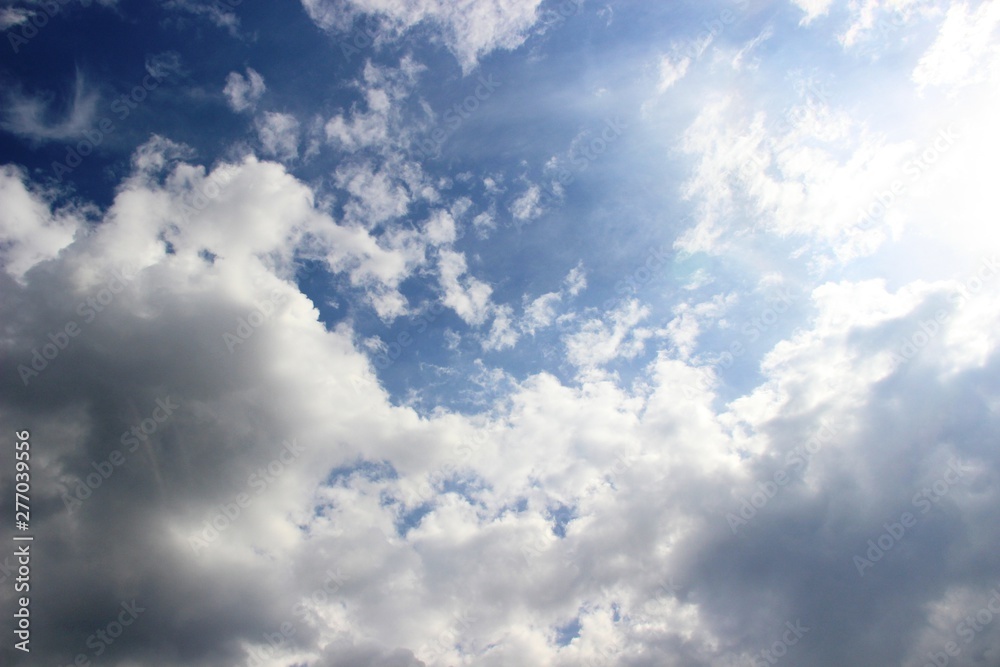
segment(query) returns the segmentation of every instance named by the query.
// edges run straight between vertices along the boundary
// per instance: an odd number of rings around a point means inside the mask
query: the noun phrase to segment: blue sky
[[[34,657],[5,644],[5,663],[71,662],[79,655],[117,665],[371,666],[883,664],[922,667],[943,654],[951,665],[1000,665],[996,564],[998,296],[996,171],[1000,4],[993,0],[800,0],[692,2],[549,0],[53,1],[0,2],[0,310],[0,420],[12,431],[31,431],[37,556]],[[90,634],[132,599],[149,609],[98,654]],[[13,484],[14,458],[6,456],[0,479]],[[146,436],[129,452],[122,432]]]

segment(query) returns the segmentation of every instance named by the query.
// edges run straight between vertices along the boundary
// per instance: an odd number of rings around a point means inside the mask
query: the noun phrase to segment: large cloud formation
[[[137,153],[133,171],[98,224],[78,212],[52,209],[46,193],[9,168],[2,187],[13,195],[3,223],[20,234],[4,252],[2,399],[7,433],[30,427],[34,459],[35,590],[37,654],[60,664],[107,649],[122,664],[166,665],[275,664],[344,665],[547,664],[704,665],[788,652],[787,661],[921,664],[923,649],[952,642],[956,623],[988,605],[997,528],[996,371],[996,257],[985,257],[964,282],[936,282],[893,291],[878,281],[821,285],[808,296],[815,311],[808,326],[774,348],[762,366],[767,380],[744,397],[719,406],[712,365],[693,365],[661,353],[635,388],[623,387],[596,362],[570,386],[546,374],[530,376],[490,410],[474,417],[440,411],[428,417],[390,404],[348,323],[327,330],[292,279],[305,236],[326,239],[329,249],[367,261],[363,232],[344,230],[311,203],[312,191],[277,165],[251,159],[206,170],[176,157],[177,146],[156,138]],[[92,638],[133,601],[143,611],[114,643]],[[996,646],[999,625],[983,624],[976,646]],[[917,523],[901,529],[907,511]]]
[[[996,67],[971,68],[947,46],[968,36],[970,58],[991,65],[996,55],[970,17],[994,23],[996,3],[949,9],[905,81],[928,105],[896,141],[873,133],[827,94],[802,93],[784,124],[761,110],[742,111],[738,94],[710,96],[676,137],[676,153],[689,161],[680,191],[694,212],[673,246],[637,252],[628,275],[635,287],[602,309],[573,301],[595,283],[581,259],[554,290],[521,297],[523,317],[459,242],[479,207],[449,191],[450,181],[411,154],[420,127],[401,111],[424,69],[407,55],[396,69],[365,62],[355,82],[360,102],[302,123],[291,112],[263,109],[282,81],[233,71],[220,100],[254,116],[257,155],[246,145],[209,164],[199,164],[192,149],[156,134],[136,149],[109,205],[101,207],[13,165],[0,166],[0,421],[8,440],[31,431],[32,653],[27,659],[10,644],[14,618],[5,611],[3,664],[320,667],[575,666],[891,665],[1000,665],[1000,448],[1000,259],[988,224],[997,197],[978,147],[1000,149],[991,110],[996,108]],[[417,406],[389,392],[373,361],[386,344],[367,335],[356,313],[384,322],[428,313],[415,279],[490,352],[504,352],[555,328],[559,373],[477,365],[491,391],[478,410]],[[540,2],[303,2],[321,26],[342,29],[360,12],[380,15],[393,35],[430,23],[467,73],[485,52],[519,45],[534,21]],[[665,319],[640,297],[653,265],[678,269],[693,251],[766,267],[733,289],[702,297],[714,278],[698,274],[681,286]],[[795,1],[803,31],[834,20],[837,50],[859,48],[879,19],[876,3]],[[934,176],[911,182],[869,225],[858,226],[857,210],[867,210],[949,126],[948,113],[975,101],[951,144],[938,148]],[[669,85],[650,85],[649,116],[705,66],[743,77],[742,59],[721,57],[669,70]],[[304,285],[317,274],[357,308],[331,324]],[[301,178],[290,165],[326,149],[338,157],[326,180]],[[3,516],[14,515],[14,448],[4,447],[0,462]],[[10,548],[0,556],[0,602],[14,609],[17,562]],[[525,217],[541,217],[539,185],[529,184]],[[738,387],[726,373],[752,356],[760,358]],[[492,197],[519,176],[478,179]],[[947,256],[927,271],[907,259],[933,256],[928,247]],[[918,20],[914,2],[895,2],[899,21]]]

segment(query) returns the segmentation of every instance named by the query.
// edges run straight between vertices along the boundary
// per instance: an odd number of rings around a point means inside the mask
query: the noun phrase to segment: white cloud
[[[494,319],[488,335],[483,342],[483,349],[488,350],[501,350],[513,347],[519,339],[519,335],[514,325],[512,307],[505,305],[494,307],[493,312]]]
[[[293,160],[298,157],[298,151],[300,124],[296,118],[290,114],[274,112],[265,112],[256,121],[258,137],[263,149],[264,155],[276,158],[283,161]]]
[[[586,272],[581,261],[577,266],[572,269],[567,275],[564,282],[566,288],[569,295],[575,296],[582,292],[587,286]]]
[[[61,250],[70,245],[77,234],[83,232],[87,226],[85,212],[70,208],[52,211],[51,198],[43,191],[28,189],[24,172],[10,165],[5,165],[0,168],[0,197],[4,202],[0,215],[0,236],[4,241],[0,246],[0,259],[6,272],[13,277],[23,281],[25,273],[38,263],[55,258]]]
[[[793,4],[799,7],[805,14],[801,21],[802,24],[807,24],[819,17],[827,14],[834,1],[835,0],[792,0]]]
[[[810,95],[783,111],[747,113],[734,97],[721,97],[708,102],[685,134],[681,146],[698,160],[684,188],[685,195],[698,203],[698,223],[682,235],[677,246],[692,252],[735,247],[738,237],[764,233],[785,237],[804,237],[817,244],[814,253],[828,246],[840,261],[871,253],[886,239],[881,224],[859,225],[859,211],[869,209],[877,196],[876,184],[890,185],[894,180],[910,181],[912,176],[904,172],[905,163],[918,144],[914,142],[888,142],[818,96]],[[899,213],[898,209],[890,212],[890,221]],[[742,226],[726,230],[735,223]]]
[[[659,67],[659,74],[658,91],[662,94],[685,76],[691,63],[690,57],[683,57],[675,60],[672,56],[661,56]]]
[[[633,358],[645,349],[645,341],[654,334],[650,329],[636,326],[649,315],[650,310],[633,299],[624,302],[617,308],[602,318],[592,318],[582,323],[578,332],[567,334],[564,338],[567,359],[583,371],[593,370],[617,358]]]
[[[246,77],[237,72],[231,72],[227,75],[226,84],[223,90],[229,105],[235,112],[242,112],[254,108],[267,89],[263,77],[255,70],[248,67]]]
[[[345,207],[345,214],[348,221],[370,228],[406,214],[411,198],[410,193],[403,183],[398,182],[397,176],[398,172],[389,165],[384,168],[378,168],[369,163],[351,164],[340,165],[335,173],[336,185],[350,193],[352,198]]]
[[[426,224],[426,232],[428,240],[433,244],[437,245],[441,245],[453,243],[457,237],[457,232],[454,218],[447,211],[440,209],[436,209],[432,213],[430,218]]]
[[[355,266],[376,251],[362,229],[341,227],[313,204],[314,194],[279,165],[250,159],[208,170],[173,159],[182,148],[159,139],[146,147],[100,223],[89,234],[44,236],[58,214],[13,171],[0,181],[14,197],[20,238],[42,238],[34,265],[17,284],[6,264],[0,314],[5,324],[0,376],[17,381],[19,364],[70,318],[84,329],[14,401],[8,387],[0,399],[10,423],[27,424],[46,451],[33,470],[33,494],[45,518],[35,523],[37,541],[56,545],[66,535],[101,535],[90,559],[54,555],[67,586],[38,588],[39,630],[52,618],[92,630],[94,611],[74,581],[111,596],[132,586],[161,629],[140,648],[164,657],[183,647],[185,665],[239,664],[287,622],[296,630],[296,642],[273,653],[279,662],[311,665],[585,664],[596,661],[683,665],[724,664],[727,655],[760,656],[792,619],[844,639],[815,663],[827,667],[860,655],[885,665],[884,623],[927,643],[928,615],[954,620],[942,610],[982,600],[957,588],[962,564],[990,559],[997,525],[996,452],[989,439],[998,419],[986,406],[998,393],[981,379],[995,376],[999,303],[985,283],[965,300],[955,281],[921,282],[890,290],[883,281],[831,282],[813,291],[814,315],[763,359],[761,384],[725,404],[717,391],[726,379],[661,352],[628,389],[607,373],[585,372],[569,384],[542,372],[518,380],[479,362],[474,379],[490,398],[477,415],[438,410],[423,416],[390,401],[348,321],[329,329],[290,278],[295,251],[353,254]],[[950,455],[968,462],[967,479],[875,566],[900,578],[845,580],[854,555],[946,468]],[[634,300],[567,337],[567,360],[592,371],[613,359],[634,355],[649,339],[645,309]],[[63,509],[63,498],[119,445],[114,435],[141,421],[167,393],[179,407],[74,513]],[[481,324],[493,313],[497,347],[510,332],[511,310],[489,306],[489,288],[469,277],[462,254],[440,250],[441,278],[455,312]],[[93,321],[83,322],[76,305],[101,290],[109,272],[128,262],[135,275]],[[734,536],[726,519],[777,470],[790,477]],[[941,309],[948,313],[938,331],[906,364],[892,367],[891,354]],[[196,554],[190,540],[242,492],[253,500]],[[304,447],[258,494],[247,478],[280,455],[283,440],[293,438]],[[785,463],[827,421],[836,435],[795,468]],[[268,314],[231,352],[223,338],[266,301]],[[72,637],[41,648],[53,661],[80,648]],[[556,643],[556,630],[579,617],[580,636],[564,647]],[[110,539],[131,557],[129,569],[99,547]],[[207,642],[186,643],[191,625],[213,628]],[[692,307],[707,317],[724,311],[722,298]],[[881,607],[851,606],[875,585]],[[142,661],[141,649],[122,643],[120,659]],[[962,428],[953,417],[960,412],[976,416],[975,429]],[[404,517],[423,505],[429,512],[403,530]],[[814,646],[805,642],[788,656],[815,655]]]
[[[525,308],[524,318],[522,324],[523,330],[530,335],[534,335],[537,330],[550,326],[555,321],[557,305],[561,302],[561,295],[557,292],[551,292],[540,296],[531,301]]]
[[[478,325],[483,324],[491,310],[490,296],[493,290],[489,285],[471,276],[466,276],[467,264],[463,254],[452,250],[442,249],[439,253],[438,264],[440,285],[444,292],[443,303],[450,308],[469,325]]]
[[[541,189],[536,185],[531,185],[525,192],[513,201],[510,207],[511,212],[515,220],[519,222],[529,221],[541,215],[544,210],[540,204],[541,196]]]
[[[995,38],[1000,21],[1000,2],[993,1],[983,3],[974,9],[965,3],[955,3],[949,9],[936,40],[922,57],[913,72],[912,78],[920,89],[932,86],[961,87],[984,81],[995,81],[1000,73],[1000,48],[996,43]]]
[[[933,14],[937,11],[936,3],[929,3],[925,0],[849,0],[848,7],[851,24],[839,38],[845,48],[850,48],[872,39],[885,41],[886,36],[895,33],[902,28],[909,26],[925,13]]]
[[[328,0],[302,0],[307,13],[321,27],[333,30],[348,30],[353,18],[361,14],[373,14],[383,19],[379,30],[401,36],[420,24],[428,24],[438,29],[444,42],[457,58],[465,74],[475,68],[479,58],[497,49],[515,49],[523,43],[536,20],[541,0],[463,0],[457,3],[449,0],[428,0],[419,4],[397,0],[349,0],[345,3]]]
[[[91,128],[96,118],[100,95],[97,90],[89,87],[82,72],[77,70],[72,96],[63,115],[53,108],[52,95],[47,93],[39,95],[26,94],[18,88],[9,89],[4,96],[0,127],[7,131],[37,142],[74,140],[82,136],[83,132]],[[51,117],[62,115],[62,119],[53,121]]]

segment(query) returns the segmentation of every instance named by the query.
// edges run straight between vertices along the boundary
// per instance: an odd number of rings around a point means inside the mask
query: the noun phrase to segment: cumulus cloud
[[[252,109],[264,94],[266,87],[263,77],[253,68],[247,68],[245,76],[237,72],[231,72],[227,75],[226,84],[223,90],[229,105],[235,112],[242,112]]]
[[[298,152],[300,125],[297,119],[293,115],[279,112],[265,112],[256,121],[258,137],[263,149],[263,154],[269,157],[274,157],[282,161],[292,160],[298,157]]]
[[[574,137],[595,104],[640,105],[642,95],[657,95],[621,150],[625,165],[590,172],[585,206],[567,198],[549,226],[497,231],[498,211],[531,219],[542,203],[527,175],[544,172],[549,146],[531,152],[501,134],[449,162],[413,159],[412,139],[424,130],[438,81],[410,56],[389,67],[381,50],[317,109],[299,98],[282,107],[262,105],[263,79],[250,69],[226,86],[237,139],[214,156],[219,137],[143,135],[144,144],[99,172],[107,188],[54,186],[35,162],[0,166],[0,427],[31,433],[32,664],[97,663],[166,667],[258,664],[262,667],[628,666],[725,667],[744,664],[923,665],[946,653],[956,667],[993,664],[1000,641],[994,564],[1000,536],[1000,353],[1000,262],[992,156],[1000,147],[990,49],[979,28],[993,20],[985,3],[941,13],[921,40],[863,77],[878,99],[858,98],[857,51],[822,49],[844,69],[787,71],[792,46],[822,34],[835,46],[852,12],[903,7],[904,3],[838,3],[796,2],[814,17],[780,48],[757,50],[761,67],[743,68],[725,52],[699,72],[696,104],[678,87],[661,96],[643,79],[632,98],[589,60],[586,72],[616,95],[558,93],[557,131]],[[449,36],[448,28],[511,15],[510,34],[519,34],[519,5],[305,1],[316,20],[336,30],[370,10],[393,36],[423,32],[470,59],[499,44],[499,32]],[[630,67],[662,52],[665,27],[642,43],[643,2],[579,20],[602,34],[626,26]],[[93,642],[125,609],[138,616],[98,657]],[[13,559],[0,555],[0,606],[14,608]],[[0,487],[15,486],[14,447],[0,453]],[[42,127],[56,127],[67,110],[43,99]],[[175,71],[181,60],[153,56],[146,71]],[[542,45],[528,57],[539,73],[550,52]],[[0,663],[27,664],[6,641]],[[553,58],[552,80],[579,85]],[[742,34],[770,35],[756,14]]]
[[[0,193],[5,203],[0,216],[0,236],[5,240],[0,247],[0,257],[7,275],[22,281],[25,273],[39,262],[55,258],[59,252],[71,244],[75,236],[87,228],[86,211],[70,207],[53,210],[52,201],[56,193],[30,187],[26,174],[21,170],[9,164],[0,168]]]
[[[29,426],[38,457],[32,482],[39,571],[58,573],[33,587],[34,630],[53,639],[38,649],[45,660],[87,653],[87,636],[132,600],[144,610],[115,649],[117,659],[164,666],[242,664],[253,657],[310,665],[578,664],[606,659],[615,664],[717,664],[759,658],[791,627],[798,632],[787,656],[835,666],[860,655],[884,662],[945,637],[956,605],[976,611],[989,594],[965,575],[969,563],[988,563],[995,543],[999,460],[987,434],[995,427],[997,340],[996,258],[971,266],[962,280],[919,283],[893,290],[880,281],[831,282],[812,291],[813,316],[763,358],[761,383],[731,401],[721,401],[718,369],[657,352],[631,388],[593,370],[649,344],[648,311],[634,300],[566,335],[567,359],[585,371],[571,383],[537,372],[518,380],[481,365],[481,383],[504,388],[480,415],[441,411],[427,417],[391,403],[348,322],[328,329],[293,280],[297,247],[363,256],[373,248],[359,229],[342,228],[312,204],[311,190],[278,165],[250,159],[206,169],[172,157],[182,148],[161,139],[147,146],[94,231],[70,237],[71,221],[52,226],[61,214],[17,172],[5,172],[4,187],[20,196],[19,235],[34,244],[17,265],[5,264],[0,312],[7,324],[0,364],[4,427]],[[490,287],[470,277],[462,254],[441,248],[438,259],[448,306],[473,324],[495,315],[489,344],[502,348],[512,313],[489,305]],[[854,559],[907,510],[919,521],[860,577]],[[25,384],[19,369],[72,320],[80,331]],[[116,450],[128,458],[84,497],[87,480]],[[939,495],[934,489],[951,464],[961,475]],[[711,318],[726,312],[720,301],[694,309]],[[1000,637],[991,625],[980,636],[985,647]],[[942,617],[939,632],[928,629],[929,613]],[[859,604],[875,593],[881,605]]]

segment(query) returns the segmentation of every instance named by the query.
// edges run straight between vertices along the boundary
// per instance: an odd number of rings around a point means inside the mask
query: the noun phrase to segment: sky
[[[517,667],[1000,666],[1000,191],[995,182],[1000,145],[1000,0],[618,0],[0,0],[0,461],[2,665],[153,667]]]

